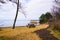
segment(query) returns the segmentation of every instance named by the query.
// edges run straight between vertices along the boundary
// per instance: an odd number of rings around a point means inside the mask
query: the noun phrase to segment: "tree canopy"
[[[49,21],[52,17],[51,13],[50,12],[46,12],[46,13],[41,15],[39,18],[39,23],[44,23]]]

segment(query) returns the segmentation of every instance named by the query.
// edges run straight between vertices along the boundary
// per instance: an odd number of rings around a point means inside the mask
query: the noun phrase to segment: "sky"
[[[25,6],[27,6],[26,11],[27,11],[26,14],[27,12],[27,17],[30,19],[37,19],[42,15],[40,14],[45,13],[51,11],[52,5],[53,0],[30,0],[30,2]]]
[[[42,15],[41,14],[51,11],[52,5],[53,4],[52,1],[54,0],[23,0],[21,1],[24,5],[22,6],[26,7],[24,9],[26,16],[27,17],[23,16],[25,15],[23,14],[19,11],[18,17],[17,20],[27,20],[36,19],[34,20],[40,19],[38,18]],[[13,20],[15,16],[16,12],[16,4],[9,2],[5,3],[7,4],[1,4],[0,2],[0,5],[3,5],[1,6],[0,7],[0,19],[4,19]],[[12,7],[12,5],[13,5],[13,6]]]

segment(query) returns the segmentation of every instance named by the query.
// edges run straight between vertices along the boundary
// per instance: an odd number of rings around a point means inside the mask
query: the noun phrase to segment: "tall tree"
[[[60,0],[54,0],[54,5],[53,6],[52,13],[55,19],[60,17]]]
[[[42,23],[40,24],[45,23],[45,14],[42,14],[39,18],[39,23]]]
[[[52,16],[50,12],[46,12],[45,17],[46,19],[44,20],[48,21],[53,18],[52,17]]]
[[[52,16],[50,12],[46,12],[46,13],[41,15],[39,18],[39,23],[45,23],[51,20],[52,18]]]
[[[16,15],[14,21],[13,28],[14,30],[15,26],[18,14],[19,6],[19,0],[17,0],[17,6]]]

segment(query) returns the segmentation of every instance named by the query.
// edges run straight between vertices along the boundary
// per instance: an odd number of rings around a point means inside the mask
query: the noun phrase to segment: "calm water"
[[[0,27],[7,27],[5,26],[9,27],[7,26],[13,26],[13,22],[15,21],[11,20],[3,20],[1,21],[0,22]],[[27,25],[30,21],[28,20],[17,20],[16,22],[16,26],[23,26]]]

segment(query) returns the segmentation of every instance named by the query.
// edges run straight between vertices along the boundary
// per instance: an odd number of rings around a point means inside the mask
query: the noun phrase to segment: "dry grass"
[[[60,40],[60,32],[56,30],[53,30],[52,26],[51,28],[47,29],[51,31],[51,34],[53,34],[53,36]]]
[[[51,35],[52,34],[57,38],[60,40],[60,19],[59,21],[58,19],[54,21],[49,23],[50,27],[51,28],[47,29],[51,31]]]
[[[48,25],[44,24],[40,24],[42,25],[37,26],[34,28],[21,27],[16,27],[15,29],[9,28],[2,28],[1,27],[2,31],[0,31],[0,40],[41,40],[41,38],[39,38],[39,36],[35,33],[33,33],[34,31],[42,29],[47,28]]]

